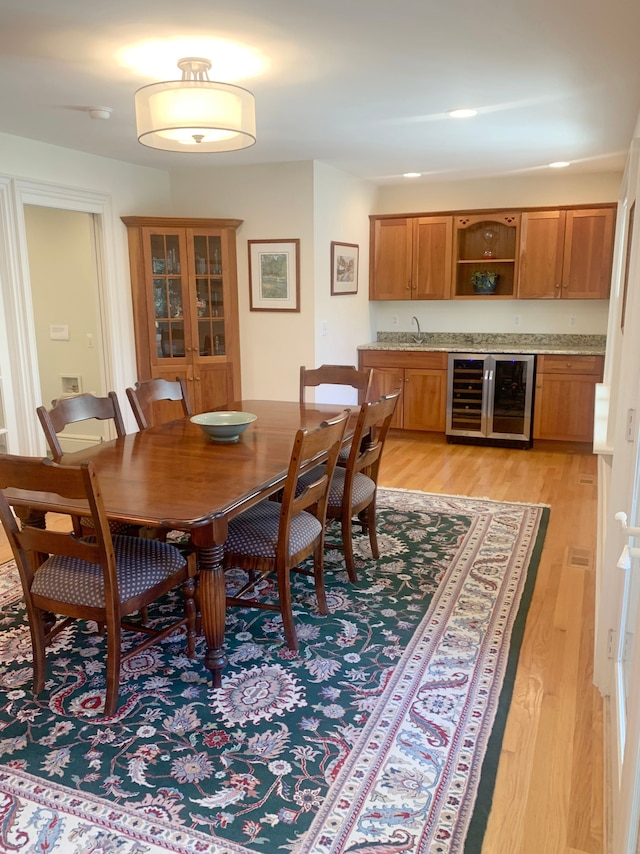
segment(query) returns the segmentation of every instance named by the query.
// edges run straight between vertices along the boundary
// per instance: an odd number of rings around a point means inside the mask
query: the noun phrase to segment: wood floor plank
[[[549,505],[552,511],[526,625],[483,854],[603,854],[603,702],[592,682],[594,611],[593,564],[596,546],[597,458],[585,446],[566,446],[548,442],[523,450],[447,444],[444,437],[433,434],[391,434],[382,462],[381,483],[387,486]],[[576,553],[590,555],[591,567],[571,565],[570,557]]]
[[[594,612],[593,556],[591,567],[569,565],[572,548],[596,555],[596,457],[583,446],[577,448],[547,441],[527,450],[448,444],[441,434],[391,433],[384,452],[380,480],[386,486],[457,495],[488,497],[498,500],[548,504],[552,511],[526,626],[485,841],[482,854],[603,854],[603,702],[592,683]],[[11,557],[5,537],[0,533],[0,562]]]

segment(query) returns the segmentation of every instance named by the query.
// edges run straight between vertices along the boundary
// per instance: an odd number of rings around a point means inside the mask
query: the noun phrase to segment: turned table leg
[[[224,649],[224,641],[226,606],[226,597],[223,566],[223,545],[198,544],[198,535],[195,531],[192,538],[197,549],[197,559],[199,582],[199,602],[202,625],[207,647],[204,662],[206,668],[212,672],[213,687],[220,687],[222,670],[227,665],[227,658]]]

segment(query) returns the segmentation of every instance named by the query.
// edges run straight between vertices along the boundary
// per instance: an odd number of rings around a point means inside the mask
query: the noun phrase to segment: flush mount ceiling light
[[[186,57],[176,63],[182,72],[182,79],[159,82],[142,87],[135,93],[135,104],[138,141],[146,146],[167,151],[199,152],[220,152],[236,150],[251,146],[256,142],[255,119],[255,99],[251,92],[236,85],[209,80],[207,75],[212,63],[206,58]]]

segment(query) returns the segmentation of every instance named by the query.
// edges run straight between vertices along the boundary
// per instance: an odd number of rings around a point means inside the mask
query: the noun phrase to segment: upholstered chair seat
[[[108,716],[115,714],[118,701],[121,663],[185,626],[188,656],[195,656],[196,624],[195,584],[196,567],[195,554],[184,555],[172,545],[152,539],[112,535],[106,514],[96,471],[92,462],[86,461],[77,466],[67,466],[45,459],[0,454],[0,518],[19,570],[28,617],[33,654],[33,691],[36,696],[46,688],[46,651],[53,638],[74,620],[94,621],[101,632],[106,629],[106,684],[104,713]],[[18,524],[10,506],[11,494],[18,490],[58,495],[64,507],[75,506],[79,501],[88,507],[87,517],[91,519],[94,535],[81,536],[74,530],[68,531]],[[182,588],[184,605],[177,614],[164,614],[160,620],[147,624],[146,613],[149,605],[176,588]],[[137,639],[124,650],[122,643],[122,630],[132,631]],[[142,620],[128,621],[135,612],[142,615]]]
[[[225,548],[229,551],[242,553],[251,556],[262,558],[275,558],[278,542],[281,506],[276,502],[264,501],[248,510],[237,519],[230,522]],[[295,515],[291,520],[289,544],[289,556],[308,548],[321,533],[322,525],[316,517],[306,511]]]
[[[282,503],[265,499],[230,521],[224,551],[224,567],[230,570],[237,568],[246,571],[248,581],[227,594],[227,605],[258,608],[277,611],[281,614],[285,636],[290,649],[298,650],[291,598],[290,575],[293,571],[313,577],[319,613],[326,614],[328,610],[324,586],[323,549],[328,488],[343,440],[349,413],[348,409],[339,417],[324,423],[314,430],[298,430],[293,444],[287,476],[282,492]],[[315,479],[309,480],[301,490],[297,489],[301,471],[313,461],[326,458],[326,464]],[[270,575],[275,575],[277,582],[277,602],[260,599],[260,581]],[[303,561],[313,555],[313,569],[302,565]]]
[[[163,582],[184,566],[184,558],[176,548],[160,541],[117,535],[112,537],[114,550],[118,585],[119,602],[124,603],[135,598]],[[51,555],[40,567],[34,579],[31,589],[32,594],[72,604],[97,608],[105,608],[104,570],[100,564],[91,563],[69,555]],[[95,537],[83,537],[84,542],[95,542]]]
[[[369,535],[373,558],[379,557],[376,527],[376,506],[377,484],[382,451],[400,393],[399,389],[375,402],[366,402],[362,404],[345,467],[337,466],[333,474],[327,501],[327,519],[340,520],[342,544],[349,578],[353,581],[357,581],[352,540],[352,522],[355,517]],[[305,488],[308,482],[318,476],[320,469],[316,468],[299,479],[298,490]]]

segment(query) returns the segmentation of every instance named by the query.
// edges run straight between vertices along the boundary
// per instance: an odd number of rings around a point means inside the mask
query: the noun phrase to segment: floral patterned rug
[[[287,649],[277,613],[230,608],[227,620],[228,664],[220,690],[211,689],[204,666],[186,656],[184,638],[178,634],[123,665],[118,714],[103,718],[105,642],[90,622],[64,631],[49,652],[46,691],[35,701],[31,693],[30,643],[15,565],[7,563],[0,570],[0,850],[57,854],[194,854],[388,852],[479,853],[522,633],[549,511],[540,506],[384,489],[379,491],[379,561],[371,559],[367,536],[356,537],[357,584],[348,583],[341,552],[329,546],[325,555],[329,616],[318,614],[311,579],[296,575],[293,587],[299,653]],[[160,622],[180,604],[168,597],[149,616]]]

